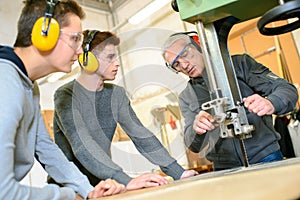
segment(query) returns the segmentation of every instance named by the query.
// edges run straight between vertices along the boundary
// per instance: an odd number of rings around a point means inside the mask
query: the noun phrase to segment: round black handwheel
[[[277,35],[292,31],[300,27],[300,1],[298,0],[294,0],[296,1],[291,1],[275,7],[264,14],[259,20],[257,24],[259,30],[261,34],[266,35]],[[291,19],[292,18],[298,18],[297,20],[291,23],[281,26],[269,28],[265,26],[269,24],[269,23],[278,21],[283,20]]]

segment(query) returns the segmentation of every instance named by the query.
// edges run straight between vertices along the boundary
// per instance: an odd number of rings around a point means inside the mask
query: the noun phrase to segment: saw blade
[[[248,159],[245,146],[243,139],[239,139],[240,146],[242,153],[244,164],[245,167],[248,167],[249,165]]]

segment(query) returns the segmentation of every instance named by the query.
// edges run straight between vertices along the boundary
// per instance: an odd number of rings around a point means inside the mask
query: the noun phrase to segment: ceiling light
[[[160,9],[168,3],[170,3],[170,0],[155,0],[149,4],[141,10],[139,11],[134,15],[128,19],[128,22],[132,24],[137,24],[139,23],[154,13]]]

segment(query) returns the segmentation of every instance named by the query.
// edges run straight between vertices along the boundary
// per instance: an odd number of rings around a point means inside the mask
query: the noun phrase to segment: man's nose
[[[184,60],[181,60],[180,63],[180,67],[185,70],[188,68],[189,64],[190,63]]]
[[[115,59],[113,62],[115,66],[120,67],[120,63],[119,59]]]
[[[79,48],[76,52],[77,55],[81,55],[83,52],[83,48]]]

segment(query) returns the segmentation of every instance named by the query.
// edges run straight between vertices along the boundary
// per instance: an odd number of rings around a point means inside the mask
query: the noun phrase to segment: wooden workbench
[[[133,191],[129,191],[125,193],[109,197],[101,198],[101,200],[153,200],[184,200],[215,199],[246,200],[267,200],[271,199],[274,200],[278,199],[282,200],[287,199],[300,199],[300,158],[294,158],[277,162],[265,164],[255,165],[246,168],[244,167],[216,172],[210,172],[183,180],[175,181],[167,185],[151,188],[142,189]]]

